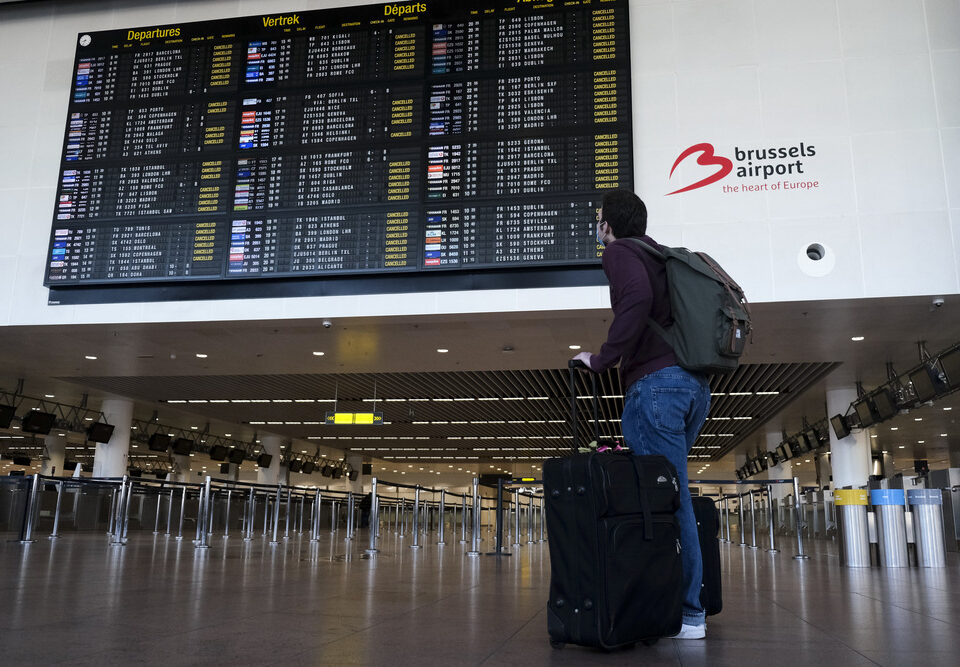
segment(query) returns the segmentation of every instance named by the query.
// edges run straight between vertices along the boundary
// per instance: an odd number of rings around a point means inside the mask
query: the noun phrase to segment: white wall
[[[707,250],[729,268],[754,302],[958,293],[957,251],[960,232],[960,4],[955,0],[726,0],[680,1],[632,0],[631,11],[636,187],[649,206],[651,234],[663,242]],[[350,297],[50,307],[42,284],[77,32],[315,8],[347,3],[295,0],[61,1],[0,4],[0,325],[213,320],[295,318],[307,313],[336,317],[359,315],[358,300]],[[363,300],[363,315],[606,308],[605,287],[374,296]],[[696,165],[696,154],[681,163],[670,179],[671,166],[686,147],[710,142],[719,156],[733,158],[736,150],[813,144],[817,155],[803,159],[804,178],[820,183],[815,191],[724,192],[723,186],[764,184],[764,179],[727,177],[707,187],[675,195],[666,194],[705,177],[717,168]],[[809,261],[803,251],[812,243],[822,243],[828,254],[819,262]]]

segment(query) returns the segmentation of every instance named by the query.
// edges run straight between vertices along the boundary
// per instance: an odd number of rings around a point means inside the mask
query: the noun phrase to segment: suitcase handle
[[[568,363],[570,383],[570,398],[571,402],[570,415],[570,421],[572,433],[572,453],[577,454],[579,448],[577,422],[577,401],[576,382],[577,370],[588,371],[591,379],[592,406],[594,429],[594,440],[599,442],[599,399],[597,387],[597,375],[582,361],[578,359],[570,359]]]

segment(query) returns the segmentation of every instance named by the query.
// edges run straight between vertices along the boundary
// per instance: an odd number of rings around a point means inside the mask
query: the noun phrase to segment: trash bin
[[[841,538],[841,550],[840,555],[841,565],[848,567],[871,567],[867,515],[868,495],[866,490],[860,489],[840,489],[833,492],[833,499],[837,509],[837,517]]]
[[[909,567],[905,517],[905,497],[903,489],[875,489],[870,491],[870,499],[875,508],[881,566],[886,567]]]
[[[917,565],[921,567],[945,567],[945,547],[942,518],[942,494],[940,489],[912,489],[907,492],[907,499],[912,509],[917,553]]]

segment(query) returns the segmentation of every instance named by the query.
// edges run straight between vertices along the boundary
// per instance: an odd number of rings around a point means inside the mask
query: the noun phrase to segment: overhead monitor
[[[21,430],[25,433],[29,433],[43,435],[49,434],[55,422],[55,415],[37,410],[31,410],[24,415],[21,420]]]
[[[302,462],[298,459],[292,459],[288,461],[288,468],[289,472],[296,473],[300,472],[302,466]]]
[[[219,469],[221,474],[229,474],[230,472],[230,463],[226,462],[225,462],[220,465]]]
[[[129,467],[128,472],[129,476],[138,478],[142,477],[143,473],[143,469],[136,467]]]
[[[242,464],[245,459],[246,454],[244,450],[239,448],[234,448],[228,451],[228,461],[233,464],[239,465]]]
[[[338,467],[334,467],[332,471],[332,475],[333,479],[340,479],[343,475],[343,469]]]
[[[779,458],[781,462],[788,460],[791,456],[787,449],[787,445],[782,443],[778,446],[776,450]]]
[[[258,467],[263,468],[269,468],[272,462],[272,455],[264,453],[259,455],[257,459],[257,463]]]
[[[226,459],[228,451],[226,447],[222,445],[217,444],[210,447],[209,454],[210,459],[214,461],[223,461]]]
[[[886,420],[896,416],[898,410],[895,398],[893,393],[886,389],[881,389],[872,394],[872,398],[874,407],[879,420]]]
[[[89,441],[101,443],[108,443],[112,437],[115,427],[114,425],[109,424],[102,422],[96,422],[87,429],[87,438]]]
[[[951,388],[960,387],[960,348],[956,348],[940,356],[939,361],[944,373]]]
[[[858,417],[860,426],[864,428],[868,427],[874,424],[876,420],[872,409],[871,408],[869,399],[865,397],[858,402],[854,404],[854,409]]]
[[[14,465],[23,466],[27,466],[31,465],[31,457],[20,454],[16,454],[12,456],[12,461]]]
[[[77,467],[78,463],[77,461],[69,460],[64,460],[64,471],[75,471]]]
[[[56,190],[44,279],[54,303],[117,299],[131,289],[139,300],[312,295],[596,284],[600,251],[595,238],[596,210],[606,189],[634,187],[629,0],[542,3],[511,0],[432,0],[428,2],[352,6],[83,33],[77,41]]]
[[[301,469],[301,473],[306,474],[312,474],[316,468],[316,464],[312,461],[303,461]]]
[[[177,455],[187,456],[191,453],[195,444],[193,440],[185,438],[177,438],[173,445],[173,452]]]
[[[166,434],[155,433],[150,436],[148,443],[148,448],[152,451],[166,451],[170,444],[172,437]]]
[[[937,370],[928,365],[925,365],[909,374],[909,379],[913,387],[914,393],[919,402],[925,402],[933,399],[937,393],[937,388],[939,383]]]
[[[348,477],[350,481],[357,481],[357,480],[359,476],[359,471],[355,470],[351,470],[348,474]]]
[[[11,424],[12,420],[15,415],[15,407],[13,406],[0,404],[0,428],[9,428]]]
[[[830,422],[838,439],[842,439],[850,435],[851,431],[846,418],[842,414],[837,414],[831,418]]]
[[[325,477],[333,477],[333,466],[326,464],[321,469],[321,475]]]

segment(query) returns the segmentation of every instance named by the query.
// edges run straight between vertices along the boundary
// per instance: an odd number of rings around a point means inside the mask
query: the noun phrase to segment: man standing
[[[705,637],[705,614],[700,601],[702,562],[697,529],[688,485],[687,456],[706,419],[710,403],[710,390],[707,378],[680,368],[671,347],[648,323],[648,317],[665,328],[672,323],[664,264],[629,238],[638,238],[659,250],[659,245],[646,234],[647,212],[643,200],[627,190],[611,190],[604,196],[597,223],[597,240],[603,247],[602,266],[610,284],[611,304],[614,316],[607,338],[599,353],[582,352],[575,356],[597,374],[619,363],[621,383],[625,390],[622,430],[626,443],[636,455],[660,454],[668,458],[677,470],[680,486],[681,505],[676,515],[679,522],[684,593],[682,630],[676,638],[697,639]]]

